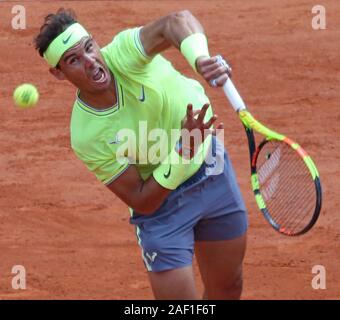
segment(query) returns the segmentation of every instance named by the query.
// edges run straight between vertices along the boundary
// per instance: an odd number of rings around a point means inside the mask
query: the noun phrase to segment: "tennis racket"
[[[310,156],[304,150],[301,146],[294,141],[283,135],[273,131],[263,125],[253,117],[247,108],[231,80],[229,78],[223,87],[224,92],[233,108],[237,112],[246,132],[248,140],[250,156],[251,180],[252,189],[258,206],[265,218],[275,230],[282,234],[290,236],[302,235],[311,229],[316,222],[320,213],[322,201],[322,195],[321,184],[318,171]],[[260,144],[256,147],[254,132],[255,131],[265,137]]]

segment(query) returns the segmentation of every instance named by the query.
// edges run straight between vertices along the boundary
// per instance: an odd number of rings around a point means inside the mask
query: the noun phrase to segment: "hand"
[[[223,123],[220,123],[215,129],[211,128],[212,126],[219,117],[215,114],[204,124],[204,120],[207,110],[210,106],[208,103],[203,105],[202,109],[200,109],[193,111],[193,105],[188,103],[186,117],[181,121],[182,129],[187,129],[182,132],[181,138],[180,138],[183,150],[190,150],[190,158],[192,158],[196,153],[200,145],[205,139],[209,134],[216,135],[216,130],[223,129]]]
[[[230,78],[232,69],[220,55],[212,57],[199,57],[196,61],[196,68],[199,74],[208,82],[211,87],[222,87],[227,80],[229,76]]]

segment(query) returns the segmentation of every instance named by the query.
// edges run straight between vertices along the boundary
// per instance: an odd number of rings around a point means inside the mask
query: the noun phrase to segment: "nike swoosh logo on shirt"
[[[138,97],[139,101],[144,102],[145,100],[145,92],[143,84],[142,87],[142,94],[139,98]]]
[[[110,144],[118,144],[122,141],[119,140],[119,138],[117,134],[114,140],[111,140],[107,142]]]
[[[164,174],[164,176],[167,180],[168,179],[171,173],[171,163],[169,169],[169,170],[167,174]]]

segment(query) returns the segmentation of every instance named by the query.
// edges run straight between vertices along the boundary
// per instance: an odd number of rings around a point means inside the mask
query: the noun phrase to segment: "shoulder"
[[[87,112],[83,109],[79,107],[77,101],[75,101],[72,112],[70,122],[70,135],[71,145],[72,149],[81,153],[86,153],[91,149],[91,145],[96,139],[98,132],[94,130],[97,126],[95,124],[95,119],[93,115]]]
[[[127,29],[121,31],[113,37],[112,41],[102,48],[101,49],[102,52],[105,53],[109,51],[114,48],[121,46],[133,45],[134,46],[141,51],[142,54],[146,56],[142,45],[140,39],[140,30],[143,28],[140,26],[136,27]]]
[[[140,40],[140,31],[142,27],[136,27],[127,29],[120,32],[113,38],[111,42],[102,48],[101,47],[101,52],[106,62],[110,65],[117,68],[120,71],[125,73],[130,71],[134,73],[138,73],[145,70],[145,68],[152,59],[146,55],[144,49]]]

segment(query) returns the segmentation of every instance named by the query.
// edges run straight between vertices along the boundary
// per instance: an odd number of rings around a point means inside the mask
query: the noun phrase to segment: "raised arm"
[[[191,12],[187,10],[172,13],[146,25],[141,29],[140,38],[146,54],[151,57],[165,50],[171,46],[173,46],[180,50],[190,64],[207,82],[212,87],[222,86],[227,80],[231,73],[231,68],[227,65],[223,59],[218,59],[217,56],[210,57],[208,49],[208,45],[204,30],[197,18],[193,16]]]
[[[146,25],[141,29],[140,36],[145,52],[150,56],[152,56],[163,51],[171,46],[174,46],[179,49],[182,41],[187,37],[195,33],[205,33],[200,22],[187,10],[182,11],[170,14]]]

